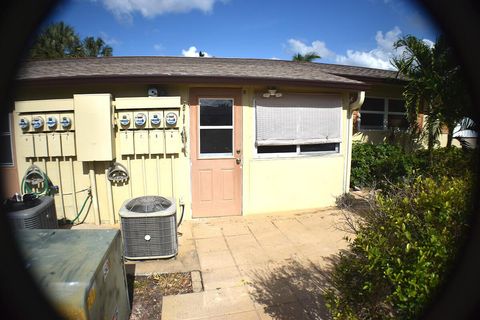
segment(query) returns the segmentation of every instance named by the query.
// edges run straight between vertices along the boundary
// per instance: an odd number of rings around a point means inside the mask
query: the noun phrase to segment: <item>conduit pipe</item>
[[[108,166],[105,170],[105,178],[107,194],[108,205],[110,224],[112,224],[112,225],[116,223],[115,218],[112,190],[112,183],[108,178],[109,168],[108,170]]]
[[[132,184],[132,176],[131,164],[131,160],[130,155],[127,155],[127,163],[129,175],[130,175],[129,178],[128,182],[129,186],[129,198],[131,198],[133,197]]]
[[[146,168],[146,164],[145,155],[142,155],[142,166],[143,176],[143,180],[144,196],[148,195],[147,194],[147,181]]]
[[[172,154],[170,160],[171,158],[171,188],[172,198],[176,197],[175,196],[175,186],[174,188],[175,182],[175,175],[174,158],[175,158],[174,154]]]
[[[59,189],[59,195],[61,202],[62,209],[63,213],[64,221],[66,221],[66,213],[64,199],[63,191],[63,187],[61,175],[61,169],[60,164],[59,157],[56,157],[55,159],[58,170],[59,186],[58,191]]]
[[[358,91],[356,99],[352,102],[350,102],[349,107],[347,111],[347,148],[345,157],[344,176],[344,181],[343,192],[348,194],[349,190],[350,180],[351,164],[352,142],[353,112],[359,110],[363,104],[365,99],[365,91]]]
[[[78,207],[76,195],[75,175],[74,170],[73,157],[69,157],[70,166],[71,172],[72,190],[73,204],[74,205],[75,213],[78,213]]]
[[[97,189],[95,176],[94,167],[94,162],[89,162],[89,176],[91,189],[93,206],[94,212],[94,220],[96,225],[100,225],[101,221],[99,214],[99,206],[97,193]]]

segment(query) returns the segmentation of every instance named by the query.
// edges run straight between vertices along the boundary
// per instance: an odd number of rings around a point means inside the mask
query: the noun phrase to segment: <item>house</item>
[[[125,200],[142,195],[161,195],[175,198],[178,208],[184,207],[186,219],[193,218],[311,210],[334,205],[336,197],[349,190],[350,163],[354,112],[362,106],[360,129],[384,129],[391,124],[403,125],[404,119],[401,96],[404,79],[398,78],[396,72],[360,67],[274,60],[217,58],[155,57],[111,57],[34,61],[26,62],[17,77],[18,90],[11,108],[11,130],[3,134],[11,143],[4,144],[4,161],[1,171],[9,195],[20,191],[23,176],[30,165],[37,165],[59,189],[55,199],[58,218],[73,219],[87,195],[91,192],[93,203],[84,221],[99,224],[118,223],[118,212]],[[129,172],[125,180],[112,179],[112,171]]]

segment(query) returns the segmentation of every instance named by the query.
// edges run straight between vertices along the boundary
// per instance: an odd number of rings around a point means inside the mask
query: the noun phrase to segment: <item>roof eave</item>
[[[110,83],[131,83],[131,82],[148,84],[165,82],[174,83],[200,83],[223,84],[259,85],[278,86],[282,85],[287,86],[318,87],[354,90],[367,90],[371,85],[363,82],[354,83],[335,81],[328,81],[304,79],[273,78],[263,77],[254,77],[249,78],[241,77],[219,76],[182,76],[160,75],[136,76],[121,76],[117,75],[111,76],[97,75],[99,76],[56,77],[32,78],[27,79],[21,78],[16,80],[18,85],[27,86],[49,86],[53,85],[62,86],[67,86],[77,84],[94,84],[103,83],[107,81]]]

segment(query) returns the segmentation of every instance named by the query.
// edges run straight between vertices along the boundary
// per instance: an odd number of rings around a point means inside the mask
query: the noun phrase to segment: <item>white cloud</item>
[[[124,20],[131,21],[133,13],[139,13],[144,17],[149,18],[168,13],[183,13],[195,10],[199,10],[206,13],[211,12],[215,3],[221,0],[98,0],[104,5],[106,9],[112,12],[116,17]]]
[[[392,30],[386,32],[385,34],[381,31],[377,31],[375,38],[376,42],[376,47],[369,51],[347,50],[346,55],[337,55],[335,59],[335,63],[343,64],[361,66],[374,68],[395,70],[390,61],[392,58],[403,51],[401,48],[397,49],[394,49],[393,44],[399,39],[402,32],[399,27],[395,26]]]
[[[351,65],[375,68],[395,70],[390,61],[394,57],[401,54],[404,50],[403,48],[394,49],[394,44],[401,36],[402,32],[400,28],[396,26],[385,33],[381,31],[377,31],[375,37],[376,45],[373,49],[364,51],[349,49],[343,54],[336,53],[328,49],[326,43],[318,40],[313,41],[310,46],[298,39],[289,39],[287,42],[287,50],[291,53],[296,53],[305,54],[309,52],[314,52],[318,54],[328,62],[332,62],[340,64]],[[423,39],[424,43],[431,47],[435,44],[430,39]]]
[[[160,44],[154,44],[154,45],[153,47],[155,51],[161,51],[163,50],[163,46]]]
[[[309,53],[313,52],[319,55],[324,58],[336,55],[327,48],[325,42],[319,41],[314,41],[309,45],[300,40],[296,39],[288,39],[288,50],[291,54],[295,54],[299,53],[303,55]]]
[[[121,42],[114,38],[109,36],[107,33],[102,31],[101,33],[100,31],[100,36],[104,41],[106,44],[112,46],[120,44],[120,43]]]
[[[200,51],[197,51],[197,48],[194,46],[192,46],[188,48],[190,49],[184,50],[182,48],[182,55],[186,57],[199,57],[200,55]],[[201,51],[204,55],[204,57],[212,57],[207,52],[203,51]]]
[[[433,48],[435,44],[434,42],[428,39],[423,39],[422,41],[428,46],[431,48]]]

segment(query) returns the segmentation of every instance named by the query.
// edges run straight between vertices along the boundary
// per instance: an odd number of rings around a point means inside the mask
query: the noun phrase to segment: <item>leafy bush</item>
[[[411,319],[421,314],[423,308],[433,297],[436,289],[443,279],[456,255],[457,249],[467,228],[467,218],[472,208],[470,204],[472,185],[472,175],[464,171],[461,177],[442,176],[435,179],[428,177],[418,177],[405,184],[377,196],[374,208],[364,216],[353,240],[349,240],[349,250],[341,253],[338,261],[334,263],[329,284],[325,294],[327,305],[335,319]]]
[[[376,145],[355,142],[353,145],[352,151],[351,178],[351,187],[374,187],[382,189],[389,189],[394,184],[408,180],[420,175],[432,177],[439,177],[446,176],[457,177],[462,175],[466,172],[471,171],[474,166],[474,151],[470,150],[465,150],[455,147],[434,149],[431,161],[427,150],[422,149],[408,153],[401,149],[400,147],[384,143]]]
[[[378,145],[355,142],[352,149],[351,178],[351,186],[364,187],[384,187],[386,183],[396,183],[406,176],[410,174],[415,166],[415,157],[411,154],[405,153],[400,147],[385,143]]]

